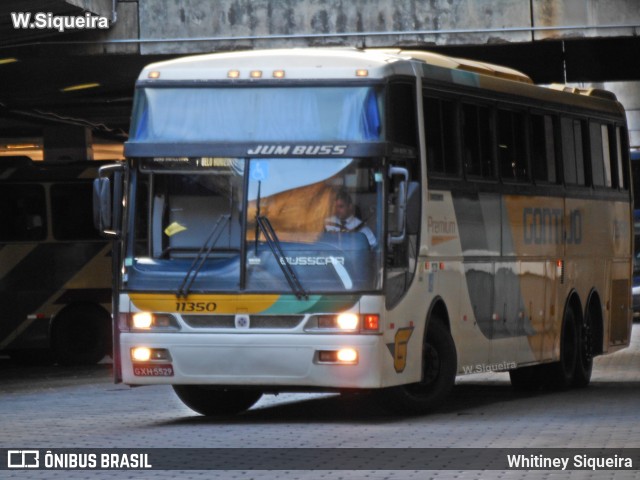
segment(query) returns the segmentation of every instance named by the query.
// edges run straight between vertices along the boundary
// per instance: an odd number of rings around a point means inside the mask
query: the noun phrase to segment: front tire
[[[440,406],[448,395],[454,385],[457,372],[457,355],[453,339],[449,331],[445,326],[443,321],[438,318],[432,318],[428,327],[423,347],[422,369],[423,373],[422,380],[417,383],[388,388],[377,392],[378,397],[383,407],[392,412],[414,414],[425,414]]]
[[[260,391],[246,390],[223,390],[213,386],[199,385],[173,385],[173,389],[182,402],[191,409],[202,415],[209,416],[226,416],[240,413],[248,409],[256,403],[262,395]]]

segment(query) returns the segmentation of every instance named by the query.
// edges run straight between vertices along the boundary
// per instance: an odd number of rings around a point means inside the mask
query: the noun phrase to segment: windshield
[[[218,142],[291,141],[375,141],[382,138],[381,111],[381,98],[376,89],[370,86],[348,87],[288,87],[141,88],[137,90],[129,143],[178,142]]]
[[[312,293],[368,291],[381,289],[382,256],[381,241],[382,235],[383,177],[380,162],[374,159],[276,158],[270,159],[208,158],[160,159],[139,160],[130,180],[133,215],[130,226],[134,231],[130,237],[126,262],[128,287],[133,290],[173,291],[182,295],[194,292],[249,292],[293,293],[301,297]]]

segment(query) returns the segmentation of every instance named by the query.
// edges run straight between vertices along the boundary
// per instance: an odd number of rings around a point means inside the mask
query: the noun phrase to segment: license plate
[[[147,365],[133,364],[133,372],[135,376],[160,377],[169,377],[174,375],[173,367],[169,364],[157,365]]]

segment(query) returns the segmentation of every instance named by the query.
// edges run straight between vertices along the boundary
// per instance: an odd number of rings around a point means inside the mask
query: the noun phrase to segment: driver
[[[370,247],[374,248],[377,244],[377,240],[374,234],[368,226],[360,219],[355,214],[355,207],[349,193],[342,188],[336,195],[334,206],[334,215],[325,220],[325,232],[358,232],[362,233],[367,237]]]

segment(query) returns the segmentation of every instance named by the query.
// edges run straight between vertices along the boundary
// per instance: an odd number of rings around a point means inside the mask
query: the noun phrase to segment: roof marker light
[[[160,76],[160,72],[158,71],[151,71],[150,73],[149,71],[148,78],[151,79],[158,79]]]
[[[279,78],[277,79],[285,78],[285,71],[283,70],[274,70],[272,76],[273,74],[273,78]]]
[[[240,77],[240,74],[239,70],[229,70],[227,74],[227,77],[232,79],[236,79]]]
[[[253,78],[262,78],[262,77],[263,74],[261,70],[254,70],[250,72],[250,77]]]
[[[369,73],[370,72],[366,69],[357,69],[356,72],[356,76],[359,77],[368,77]]]

